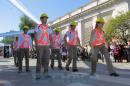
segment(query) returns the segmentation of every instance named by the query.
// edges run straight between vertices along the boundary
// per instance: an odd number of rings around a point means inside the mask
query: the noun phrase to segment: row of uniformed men
[[[36,67],[36,79],[40,79],[41,78],[40,73],[42,68],[44,68],[44,76],[47,78],[49,78],[48,70],[50,54],[49,48],[50,49],[51,47],[52,51],[52,56],[54,56],[55,56],[55,53],[58,57],[58,66],[61,70],[62,69],[61,58],[60,54],[61,40],[62,40],[59,27],[56,29],[54,35],[52,29],[52,28],[47,25],[47,23],[48,15],[44,13],[40,16],[41,24],[36,27],[35,32],[35,40],[36,48],[38,55]],[[91,35],[90,41],[92,48],[91,68],[91,75],[94,76],[96,72],[96,65],[98,52],[101,51],[102,54],[104,54],[106,61],[108,70],[111,76],[119,76],[115,71],[111,62],[109,54],[105,45],[105,42],[104,33],[102,29],[105,21],[104,20],[103,18],[99,18],[96,22],[96,25],[95,29],[92,30]],[[66,33],[64,37],[64,43],[66,46],[68,50],[68,60],[65,67],[68,72],[70,70],[69,67],[73,59],[72,67],[72,71],[74,72],[76,72],[78,71],[77,66],[77,46],[81,46],[80,43],[79,36],[78,38],[78,33],[75,29],[78,23],[77,22],[73,22],[70,24],[70,28]],[[32,46],[31,38],[27,33],[29,28],[28,26],[24,26],[23,31],[25,32],[19,36],[18,45],[20,54],[19,57],[20,55],[18,62],[19,60],[19,67],[18,65],[19,73],[23,72],[22,71],[22,60],[25,55],[26,65],[26,71],[29,72],[29,48],[33,47]],[[52,57],[51,65],[52,69],[54,65],[54,58]],[[69,39],[69,41],[67,41],[67,36]]]

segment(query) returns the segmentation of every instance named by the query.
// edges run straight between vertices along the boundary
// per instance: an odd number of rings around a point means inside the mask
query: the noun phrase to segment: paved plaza
[[[57,61],[55,61],[55,66],[54,70],[50,69],[49,68],[49,73],[52,77],[48,79],[46,79],[43,77],[42,76],[41,80],[35,80],[35,69],[36,59],[30,59],[31,72],[30,73],[26,73],[25,70],[20,74],[17,73],[17,69],[13,64],[13,58],[5,59],[4,60],[1,56],[0,61],[0,86],[130,86],[130,64],[128,63],[114,63],[114,65],[117,71],[120,75],[120,77],[113,77],[109,76],[107,72],[105,63],[104,63],[100,61],[99,62],[97,69],[97,76],[95,77],[91,77],[90,74],[90,62],[84,61],[86,62],[80,61],[78,61],[79,72],[73,73],[75,72],[68,72],[64,69],[65,70],[59,70],[57,67]],[[66,63],[63,63],[63,67],[65,64]]]

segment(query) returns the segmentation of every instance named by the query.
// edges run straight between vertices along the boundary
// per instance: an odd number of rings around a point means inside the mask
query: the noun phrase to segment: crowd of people
[[[115,62],[123,62],[123,60],[127,60],[125,61],[130,62],[130,54],[129,56],[130,50],[130,45],[126,44],[128,45],[119,44],[115,44],[110,46],[111,47],[111,51],[112,53],[111,54],[113,55]]]
[[[123,45],[125,44],[121,44],[111,43],[113,44],[109,44],[108,49],[109,52],[112,58],[113,61],[114,59],[114,62],[122,62],[120,63],[125,62],[130,62],[130,45],[129,44]],[[82,60],[86,60],[90,61],[91,56],[92,54],[91,50],[91,46],[90,45],[86,45],[86,47],[84,47],[80,49],[79,48],[78,55]],[[104,63],[104,57],[100,51],[98,54],[98,59],[101,59]]]

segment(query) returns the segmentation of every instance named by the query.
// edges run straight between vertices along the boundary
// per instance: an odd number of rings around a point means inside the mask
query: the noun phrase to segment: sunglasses
[[[47,18],[48,20],[48,17],[41,17],[41,19]]]

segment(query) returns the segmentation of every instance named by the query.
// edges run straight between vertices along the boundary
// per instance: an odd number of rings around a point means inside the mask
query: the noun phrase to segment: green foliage
[[[36,23],[34,22],[26,16],[22,16],[21,18],[21,22],[19,26],[21,31],[25,25],[29,26],[30,29],[34,29],[36,25]]]
[[[106,24],[105,29],[105,36],[108,42],[110,42],[112,37],[113,37],[117,36],[121,38],[121,40],[125,42],[124,39],[127,39],[126,36],[127,35],[126,32],[129,28],[130,30],[130,12],[129,12],[125,14],[120,14],[122,15],[115,17],[117,18],[113,18]]]
[[[5,44],[11,44],[14,40],[14,38],[4,38],[1,42]]]
[[[113,37],[117,34],[117,30],[113,28],[113,23],[115,23],[111,21],[114,19],[110,19],[107,23],[104,28],[105,36],[107,42],[110,42],[112,37]]]

